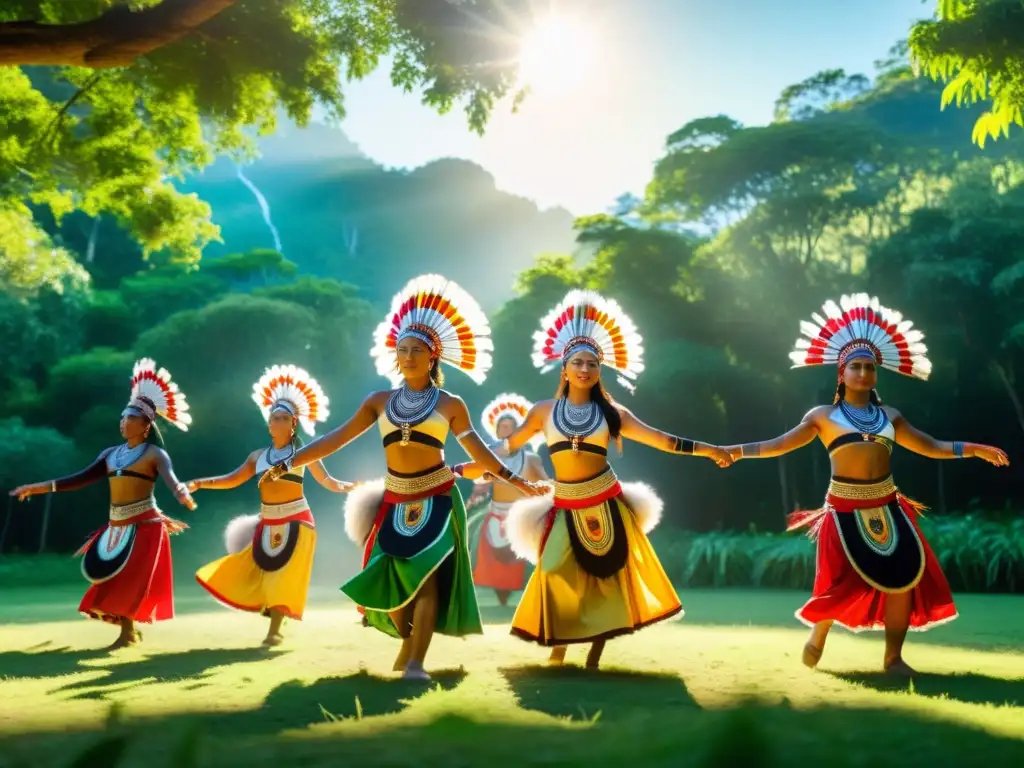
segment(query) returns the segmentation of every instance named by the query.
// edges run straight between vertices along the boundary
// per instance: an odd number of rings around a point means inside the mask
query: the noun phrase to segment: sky
[[[508,104],[499,104],[483,137],[472,134],[460,109],[443,116],[420,104],[418,94],[405,94],[391,86],[387,66],[345,89],[347,115],[341,127],[366,154],[386,167],[415,168],[443,156],[474,160],[493,175],[497,188],[534,200],[542,209],[561,205],[577,216],[605,211],[625,192],[641,196],[669,134],[696,117],[725,113],[747,125],[769,123],[780,90],[827,68],[871,75],[892,44],[905,36],[914,20],[932,15],[933,0],[675,0],[533,0],[538,21],[552,14],[565,19],[565,42],[556,51],[576,50],[576,55],[551,60],[560,73],[569,67],[577,77],[560,88],[538,86],[515,115]]]

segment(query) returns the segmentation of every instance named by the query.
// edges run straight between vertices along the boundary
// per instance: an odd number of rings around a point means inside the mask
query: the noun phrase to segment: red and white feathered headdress
[[[260,379],[254,384],[252,397],[268,421],[273,411],[279,408],[286,411],[296,418],[308,435],[314,436],[316,422],[325,422],[329,416],[329,401],[318,382],[304,370],[293,365],[274,365],[266,370]]]
[[[544,372],[560,365],[564,365],[575,352],[585,349],[595,354],[600,362],[616,371],[620,384],[632,392],[636,386],[632,383],[644,369],[642,339],[633,322],[616,302],[591,291],[573,290],[541,321],[542,330],[534,334],[533,363]]]
[[[493,441],[498,441],[497,424],[501,419],[510,418],[514,420],[517,429],[523,424],[529,411],[533,407],[533,403],[518,394],[510,393],[504,393],[499,395],[486,406],[481,415],[481,423],[485,431]],[[530,441],[530,445],[535,448],[544,440],[543,433],[537,433]]]
[[[490,330],[488,320],[476,301],[458,285],[439,275],[429,274],[412,279],[393,299],[391,309],[386,318],[376,329],[371,353],[378,373],[390,379],[396,387],[402,378],[395,365],[395,350],[403,339],[413,336],[428,345],[432,354],[443,362],[462,371],[479,384],[483,382],[492,364]]]
[[[880,367],[926,381],[933,367],[926,356],[927,348],[922,342],[924,335],[899,313],[880,304],[878,298],[862,293],[842,296],[838,305],[830,300],[823,305],[824,317],[814,312],[813,322],[801,321],[801,332],[806,338],[798,339],[790,356],[794,368],[827,364],[838,364],[841,373],[848,361],[858,358],[871,358]]]
[[[131,395],[128,407],[140,411],[151,423],[159,415],[169,422],[183,431],[187,431],[192,419],[185,396],[171,379],[169,372],[163,368],[157,369],[154,359],[144,358],[135,362],[131,379]]]

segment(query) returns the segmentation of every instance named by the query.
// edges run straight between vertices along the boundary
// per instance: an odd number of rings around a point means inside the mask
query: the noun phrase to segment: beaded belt
[[[308,501],[304,497],[294,501],[281,504],[261,504],[260,513],[262,519],[269,520],[274,520],[281,519],[307,511],[309,507]]]
[[[109,514],[109,520],[112,522],[123,522],[131,518],[146,512],[157,509],[155,498],[151,497],[125,505],[110,505]]]
[[[869,501],[887,498],[898,491],[892,476],[879,481],[866,483],[851,483],[839,481],[834,479],[829,482],[828,495],[836,498],[857,501]]]
[[[403,496],[416,496],[455,480],[455,476],[447,465],[441,465],[436,469],[416,477],[400,477],[393,474],[389,471],[386,475],[384,481],[386,490],[392,493]]]
[[[618,481],[617,477],[609,465],[606,471],[594,478],[579,482],[555,482],[554,489],[554,498],[569,501],[596,497],[612,489]]]

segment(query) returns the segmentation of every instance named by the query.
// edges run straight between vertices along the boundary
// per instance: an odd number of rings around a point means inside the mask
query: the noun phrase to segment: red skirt
[[[505,526],[507,510],[512,504],[502,504],[505,514],[498,514],[492,505],[486,513],[482,522],[477,553],[477,559],[473,574],[473,581],[478,586],[497,590],[518,591],[522,589],[525,582],[526,562],[516,557],[506,537]]]
[[[809,626],[825,620],[831,620],[853,632],[884,629],[887,593],[869,584],[851,562],[832,511],[825,508],[816,525],[817,550],[815,579],[811,599],[794,614],[798,620]],[[870,502],[845,500],[829,497],[828,505],[835,509],[837,515],[853,514],[856,508],[887,504],[895,499],[917,533],[924,556],[923,573],[912,591],[910,630],[923,631],[955,619],[958,615],[948,582],[916,519],[921,506],[899,494],[889,498]]]
[[[117,624],[123,619],[146,623],[174,618],[173,571],[169,533],[181,531],[186,526],[161,515],[154,510],[127,522],[135,527],[134,540],[126,562],[115,575],[88,588],[79,605],[79,612],[91,618]],[[120,527],[109,524],[92,536],[79,552],[85,556],[91,548],[100,546],[100,539],[107,530]]]

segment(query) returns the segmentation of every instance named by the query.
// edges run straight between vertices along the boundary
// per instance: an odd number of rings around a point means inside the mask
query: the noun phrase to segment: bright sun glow
[[[572,90],[585,81],[594,62],[594,41],[587,28],[577,21],[560,17],[552,17],[540,23],[523,37],[519,57],[519,69],[520,83],[538,94],[561,94]]]

